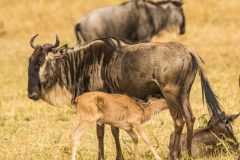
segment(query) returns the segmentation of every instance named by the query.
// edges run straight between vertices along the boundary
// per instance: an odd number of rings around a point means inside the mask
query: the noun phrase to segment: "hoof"
[[[116,157],[116,160],[124,160],[123,154],[122,156]]]
[[[104,160],[104,157],[98,157],[98,160]]]

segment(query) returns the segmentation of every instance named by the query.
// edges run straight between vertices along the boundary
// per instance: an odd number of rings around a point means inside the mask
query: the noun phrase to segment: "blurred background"
[[[36,34],[41,34],[34,43],[54,43],[56,33],[60,38],[61,44],[68,44],[73,47],[76,43],[74,32],[74,25],[79,19],[79,18],[95,8],[116,4],[123,2],[122,0],[36,0],[0,0],[0,7],[0,115],[0,159],[18,160],[39,159],[37,160],[54,159],[69,159],[70,153],[70,149],[69,136],[76,122],[74,111],[69,107],[53,107],[42,101],[34,102],[28,99],[27,94],[27,73],[28,59],[33,51],[29,44],[30,38]],[[188,46],[201,56],[205,62],[206,73],[213,88],[218,97],[224,111],[229,114],[240,112],[240,92],[239,85],[240,63],[240,16],[239,12],[240,4],[240,0],[185,0],[183,6],[186,17],[186,33],[180,37],[177,32],[171,32],[165,31],[160,33],[151,40],[155,42],[174,41],[178,41]],[[151,138],[159,154],[163,157],[167,157],[169,137],[173,129],[173,124],[168,111],[164,111],[146,126]],[[197,76],[191,94],[191,105],[196,119],[195,128],[204,125],[205,121],[208,117],[207,107],[202,105],[202,101],[199,78]],[[85,160],[97,159],[97,140],[95,132],[95,125],[81,140],[78,157]],[[109,129],[107,126],[105,141],[105,154],[107,160],[115,159],[115,145]],[[122,144],[123,152],[126,159],[133,159],[130,138],[122,131],[120,137]],[[209,157],[209,159],[236,159],[236,154],[223,151],[218,157]],[[144,159],[153,159],[152,155],[145,147],[141,140],[140,151]],[[240,142],[240,118],[233,125],[236,137]]]

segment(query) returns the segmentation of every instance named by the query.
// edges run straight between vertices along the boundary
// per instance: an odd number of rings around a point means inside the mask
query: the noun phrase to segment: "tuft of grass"
[[[208,123],[209,119],[209,115],[208,114],[204,114],[202,115],[198,118],[199,124],[200,129],[202,127],[206,127]]]
[[[70,120],[70,115],[66,113],[60,113],[58,116],[57,121],[61,121],[66,122]]]
[[[235,158],[239,155],[233,150],[232,145],[233,144],[237,143],[232,140],[233,139],[227,138],[223,135],[222,134],[223,138],[218,137],[217,135],[212,132],[212,133],[218,140],[218,142],[216,146],[218,147],[214,148],[213,154],[216,155],[225,155],[225,156],[234,158],[235,156]]]

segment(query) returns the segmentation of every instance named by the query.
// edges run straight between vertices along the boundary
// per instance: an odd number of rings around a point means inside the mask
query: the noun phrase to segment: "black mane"
[[[128,44],[126,41],[119,39],[115,37],[107,37],[105,38],[101,38],[77,47],[71,48],[66,45],[59,47],[60,52],[61,56],[57,59],[57,68],[59,77],[58,82],[61,86],[65,86],[73,95],[72,99],[72,103],[74,103],[74,99],[79,95],[84,92],[89,91],[90,77],[93,72],[95,72],[95,66],[100,65],[101,58],[104,57],[104,66],[111,60],[113,55],[118,53],[114,53],[114,51],[121,53],[121,43]],[[61,54],[61,48],[65,50]],[[105,86],[110,86],[105,84]]]
[[[96,40],[100,40],[107,44],[108,46],[112,48],[116,51],[120,51],[122,46],[121,43],[128,44],[126,45],[131,45],[141,43],[139,42],[131,42],[126,40],[120,39],[116,37],[107,37],[103,38],[96,39]],[[116,41],[117,45],[113,42]]]
[[[68,47],[68,45],[66,45],[66,44],[60,47],[59,48],[59,49],[65,47],[67,51],[73,51],[75,49],[77,50],[88,45],[90,45],[95,42],[97,41],[101,41],[105,43],[108,47],[112,48],[113,50],[118,52],[121,51],[122,45],[122,44],[131,45],[135,44],[139,44],[141,42],[131,42],[126,40],[120,39],[116,37],[105,37],[103,38],[99,38],[94,40],[90,42],[86,42],[82,44],[78,45],[74,47]]]

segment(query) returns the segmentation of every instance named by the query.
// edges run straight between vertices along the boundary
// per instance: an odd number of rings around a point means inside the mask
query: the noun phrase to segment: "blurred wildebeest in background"
[[[193,157],[202,157],[213,156],[215,151],[216,152],[222,149],[221,148],[225,147],[223,143],[228,143],[228,147],[229,145],[230,147],[224,149],[229,149],[235,151],[237,151],[239,144],[234,134],[231,123],[232,122],[240,115],[238,114],[234,115],[228,116],[228,121],[227,123],[223,123],[217,118],[213,116],[212,115],[210,119],[208,122],[207,126],[202,128],[196,129],[195,129],[193,133],[192,152]],[[183,151],[187,151],[187,144],[186,140],[187,136],[186,134],[183,134],[181,138],[181,142]],[[173,142],[174,134],[171,134],[170,142],[169,146],[171,146]],[[221,140],[223,141],[225,142],[221,142]]]
[[[85,92],[92,91],[102,91],[110,93],[123,93],[143,100],[150,96],[157,94],[165,98],[168,104],[171,115],[174,122],[174,142],[170,149],[170,159],[176,159],[180,154],[180,141],[185,118],[187,126],[187,146],[188,152],[191,156],[191,147],[193,132],[194,119],[189,100],[191,88],[197,73],[199,72],[204,99],[206,100],[209,109],[216,118],[224,122],[228,119],[222,111],[219,103],[204,73],[202,60],[188,48],[181,44],[176,42],[127,44],[115,38],[104,38],[93,41],[80,47],[70,48],[65,45],[59,48],[59,39],[57,38],[55,45],[48,44],[38,45],[34,46],[33,42],[36,36],[31,39],[30,43],[34,51],[29,59],[28,74],[28,95],[30,99],[37,100],[41,98],[51,104],[70,104],[72,99]],[[103,137],[99,138],[100,148],[100,159],[104,159],[103,154]],[[119,143],[118,154],[122,160],[122,156]],[[103,133],[104,127],[100,126],[99,130]],[[118,129],[115,135],[119,141]]]
[[[135,42],[146,42],[150,41],[153,36],[157,34],[162,30],[166,28],[171,26],[175,26],[179,27],[179,33],[184,35],[185,31],[185,17],[182,6],[182,2],[176,1],[163,1],[157,2],[137,0],[133,0],[117,5],[96,9],[80,19],[80,20],[75,26],[75,31],[77,39],[79,42],[82,36],[83,41],[90,41],[98,38],[111,37],[117,37],[124,40]]]

